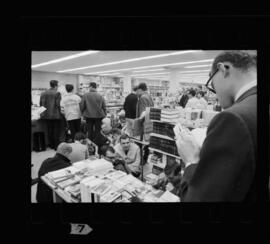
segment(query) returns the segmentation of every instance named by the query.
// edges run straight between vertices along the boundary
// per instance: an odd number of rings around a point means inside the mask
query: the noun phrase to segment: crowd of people
[[[257,81],[256,56],[243,51],[225,51],[216,57],[212,65],[211,74],[205,87],[217,95],[215,107],[224,110],[213,118],[208,127],[206,138],[201,148],[196,144],[190,133],[183,130],[176,139],[176,143],[183,167],[179,167],[174,162],[168,163],[165,171],[167,182],[172,184],[174,192],[179,195],[182,201],[243,201],[254,202],[257,198],[256,180],[258,179],[257,164]],[[40,105],[47,109],[41,117],[47,122],[50,146],[56,150],[55,156],[44,161],[39,172],[39,177],[47,172],[61,168],[66,167],[76,160],[88,157],[89,153],[86,149],[87,145],[96,145],[98,149],[98,154],[112,162],[115,168],[132,174],[137,177],[140,175],[141,159],[138,146],[131,141],[135,121],[145,119],[146,113],[146,108],[154,106],[153,100],[147,90],[147,84],[141,83],[133,89],[132,93],[126,97],[124,105],[126,124],[125,129],[112,127],[111,119],[106,116],[106,105],[104,99],[96,90],[96,83],[90,83],[90,91],[80,98],[73,93],[73,85],[65,85],[68,95],[62,99],[57,89],[57,81],[50,81],[51,88],[42,94],[40,100]],[[178,98],[178,105],[187,108],[205,109],[208,103],[207,94],[201,89],[184,89]],[[57,132],[59,125],[59,119],[61,115],[61,106],[71,132],[73,143],[59,143]],[[84,135],[80,130],[81,115],[86,119],[87,131]],[[185,169],[184,174],[180,174],[181,168]],[[38,187],[38,196],[42,195]],[[41,196],[37,201],[44,201]],[[211,88],[207,85],[211,81]]]

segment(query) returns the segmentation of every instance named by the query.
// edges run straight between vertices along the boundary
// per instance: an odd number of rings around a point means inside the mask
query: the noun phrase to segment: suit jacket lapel
[[[240,102],[249,96],[255,94],[257,94],[257,87],[254,87],[250,89],[240,96],[236,101],[236,103],[239,103]]]

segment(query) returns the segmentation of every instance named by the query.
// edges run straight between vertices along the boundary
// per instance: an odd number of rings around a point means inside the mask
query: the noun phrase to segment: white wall
[[[49,84],[50,80],[57,80],[59,81],[59,85],[71,84],[74,85],[74,89],[75,93],[77,91],[78,81],[78,75],[68,74],[55,73],[38,71],[32,71],[32,88],[49,88],[50,86]]]

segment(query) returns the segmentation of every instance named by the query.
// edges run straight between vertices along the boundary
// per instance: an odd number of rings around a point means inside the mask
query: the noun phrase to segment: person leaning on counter
[[[207,135],[201,148],[195,143],[193,138],[187,130],[180,133],[176,141],[179,154],[185,163],[185,169],[181,183],[181,201],[186,202],[215,202],[219,201],[238,202],[255,202],[258,198],[256,184],[258,179],[257,162],[257,66],[256,56],[244,51],[225,51],[216,57],[213,63],[209,79],[205,86],[216,94],[221,105],[224,110],[215,116],[210,123],[207,131]],[[211,80],[211,87],[207,87]]]

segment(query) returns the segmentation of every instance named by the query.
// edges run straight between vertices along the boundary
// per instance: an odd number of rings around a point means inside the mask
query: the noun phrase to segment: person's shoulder
[[[135,150],[139,149],[139,147],[136,143],[132,142],[131,141],[131,145]]]

